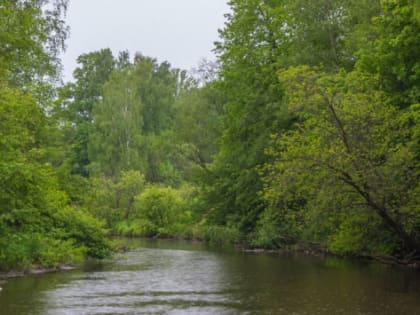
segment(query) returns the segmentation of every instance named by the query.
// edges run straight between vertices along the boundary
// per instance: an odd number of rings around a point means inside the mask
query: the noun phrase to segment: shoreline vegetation
[[[295,250],[316,254],[323,253],[346,257],[370,258],[389,264],[419,267],[420,254],[420,79],[420,11],[415,0],[352,0],[334,1],[290,0],[280,1],[231,0],[226,22],[215,45],[216,61],[203,61],[193,74],[137,52],[132,57],[126,50],[115,55],[109,47],[78,56],[73,82],[61,83],[59,56],[69,34],[64,18],[69,1],[2,0],[0,6],[0,29],[9,31],[0,35],[0,270],[31,270],[32,266],[56,267],[82,263],[87,258],[106,259],[114,250],[109,236],[198,238],[216,245],[239,244],[248,250]]]
[[[420,257],[416,256],[406,257],[399,259],[395,257],[386,255],[378,256],[361,255],[353,256],[340,256],[330,252],[325,246],[311,242],[302,241],[279,248],[262,248],[250,247],[246,244],[234,243],[223,243],[206,240],[202,238],[189,238],[177,236],[155,237],[125,236],[112,236],[117,238],[118,242],[114,244],[114,253],[121,252],[125,252],[131,249],[125,244],[124,239],[164,240],[171,241],[178,241],[180,240],[195,243],[197,242],[211,244],[220,247],[232,246],[232,250],[241,251],[246,253],[259,254],[299,253],[301,254],[323,258],[329,256],[344,259],[348,259],[371,262],[376,262],[385,265],[402,268],[411,269],[420,269]],[[32,275],[40,275],[50,273],[72,271],[81,268],[82,264],[69,265],[67,264],[62,264],[55,267],[48,268],[41,266],[34,266],[20,270],[6,270],[0,271],[0,291],[2,284],[6,284],[9,279]]]
[[[36,267],[20,271],[14,270],[4,271],[0,272],[0,287],[7,279],[31,275],[38,275],[42,274],[58,272],[75,270],[80,266],[62,265],[54,268],[52,268]]]

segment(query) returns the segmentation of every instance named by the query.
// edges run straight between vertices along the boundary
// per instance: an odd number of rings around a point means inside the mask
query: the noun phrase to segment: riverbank
[[[133,236],[127,237],[130,239],[154,240],[179,241],[185,241],[193,243],[199,243],[208,244],[217,248],[233,247],[238,251],[249,253],[262,254],[268,254],[298,253],[323,258],[332,257],[340,259],[357,261],[376,262],[389,266],[393,266],[400,267],[404,269],[420,269],[420,260],[418,256],[408,256],[401,258],[395,257],[388,255],[371,255],[365,254],[346,256],[336,254],[328,250],[326,246],[320,243],[305,241],[298,241],[295,243],[275,248],[267,248],[253,247],[246,243],[226,241],[228,239],[219,237],[218,238],[190,237],[185,237],[173,235],[169,236],[167,235],[163,237],[159,236],[151,237]],[[118,251],[123,252],[130,249],[122,241],[117,248]]]
[[[78,266],[72,265],[63,265],[53,268],[47,268],[39,267],[31,268],[23,270],[18,270],[0,271],[0,285],[6,280],[12,278],[20,277],[28,275],[37,275],[56,272],[70,271],[78,268]]]
[[[235,248],[239,251],[258,254],[269,253],[275,254],[288,253],[302,253],[306,255],[324,258],[329,257],[333,257],[341,259],[345,259],[363,261],[374,261],[385,265],[411,269],[420,269],[420,256],[413,253],[404,257],[396,257],[389,255],[371,255],[364,253],[357,255],[347,255],[349,256],[338,255],[328,250],[326,245],[319,243],[301,240],[290,244],[275,248],[267,248],[253,247],[249,244],[240,242],[235,238],[228,235],[223,230],[218,233],[209,233],[204,236],[193,236],[188,237],[176,235],[170,235],[150,237],[136,236],[129,236],[130,239],[158,240],[177,241],[181,240],[193,243],[202,243],[209,244],[216,247],[222,248],[231,246]],[[125,251],[130,249],[122,244],[117,245],[117,251]],[[118,238],[122,236],[114,236]]]
[[[399,258],[384,255],[380,256],[361,255],[355,256],[341,256],[330,252],[326,247],[319,243],[307,242],[301,241],[301,242],[282,247],[269,249],[265,248],[255,248],[243,243],[229,244],[234,248],[238,251],[257,254],[268,254],[301,253],[310,256],[314,256],[322,258],[333,257],[343,259],[365,261],[375,261],[385,265],[400,267],[406,269],[420,269],[420,261],[417,256],[410,258],[416,258],[410,260],[409,257]],[[114,247],[114,253],[131,251],[131,246],[124,242],[124,238],[131,239],[147,240],[149,241],[156,240],[171,241],[175,242],[180,240],[188,242],[192,244],[197,243],[208,244],[220,248],[225,248],[228,244],[226,243],[213,242],[202,238],[196,237],[192,238],[176,236],[156,237],[140,237],[133,236],[129,237],[117,237],[113,238]],[[64,264],[54,268],[36,267],[20,270],[0,271],[0,287],[7,279],[20,277],[30,275],[39,275],[49,273],[69,271],[80,268],[80,265],[74,265]]]
[[[342,259],[365,261],[373,261],[378,262],[384,265],[402,267],[400,268],[416,269],[420,269],[420,256],[412,254],[400,258],[388,255],[372,255],[364,254],[349,256],[338,255],[331,252],[324,246],[320,244],[308,242],[301,242],[296,244],[273,249],[255,248],[242,248],[243,251],[251,253],[294,253],[292,252],[303,253],[307,255],[325,258],[329,256]]]
[[[239,250],[213,250],[203,244],[180,241],[128,239],[129,252],[116,254],[104,264],[93,264],[76,272],[53,273],[48,275],[23,277],[8,280],[0,294],[0,313],[9,315],[80,314],[131,314],[137,311],[147,314],[161,313],[194,314],[310,314],[314,315],[335,314],[353,315],[355,310],[362,314],[419,314],[420,273],[407,271],[397,268],[390,268],[331,258],[314,258],[304,254],[246,254]]]

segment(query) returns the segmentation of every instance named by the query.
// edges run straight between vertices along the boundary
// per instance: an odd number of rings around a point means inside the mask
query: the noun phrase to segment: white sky
[[[115,56],[121,50],[128,50],[132,57],[137,51],[147,56],[157,58],[159,62],[168,61],[172,66],[188,70],[196,66],[202,58],[214,59],[214,55],[211,51],[214,47],[213,42],[218,40],[218,29],[223,28],[224,22],[224,14],[229,11],[227,0],[70,0],[67,15],[67,23],[70,27],[70,37],[67,41],[67,50],[62,57],[65,81],[71,80],[73,70],[77,65],[76,60],[79,55],[105,48],[111,48]]]

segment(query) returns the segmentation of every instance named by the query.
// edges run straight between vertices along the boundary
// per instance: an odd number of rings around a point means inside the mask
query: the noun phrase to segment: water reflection
[[[118,255],[111,261],[98,265],[87,265],[85,270],[15,279],[6,284],[0,295],[0,314],[16,315],[31,314],[37,315],[46,314],[56,315],[69,314],[300,314],[420,314],[420,277],[418,272],[387,268],[380,265],[333,259],[324,259],[293,254],[256,254],[231,251],[216,251],[206,249],[204,245],[181,242],[154,242],[136,241],[138,248],[125,254]]]

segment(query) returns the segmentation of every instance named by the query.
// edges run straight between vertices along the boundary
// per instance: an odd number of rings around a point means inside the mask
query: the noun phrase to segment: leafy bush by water
[[[203,239],[211,244],[223,246],[226,245],[234,244],[240,241],[240,233],[238,229],[234,227],[221,226],[213,225],[202,225],[198,231],[198,235]]]
[[[13,269],[22,269],[39,266],[51,268],[57,267],[61,264],[77,264],[82,262],[87,252],[87,247],[83,246],[78,246],[71,240],[62,240],[36,233],[37,234],[19,234],[11,235],[0,240],[0,269],[4,270]]]

